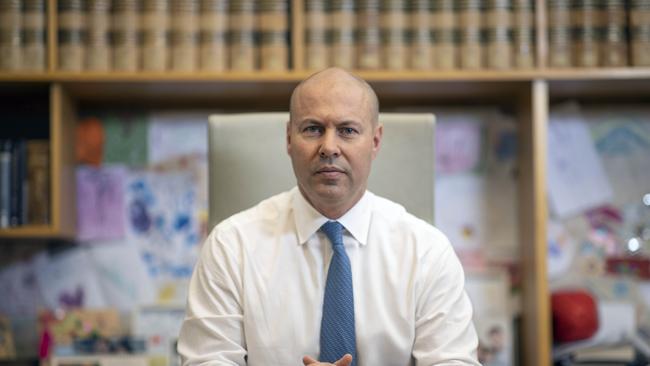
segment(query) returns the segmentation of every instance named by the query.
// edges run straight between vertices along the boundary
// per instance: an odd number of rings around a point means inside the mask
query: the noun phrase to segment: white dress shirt
[[[323,296],[332,249],[328,239],[319,229],[328,219],[316,211],[295,188],[263,201],[256,206],[233,216],[216,226],[204,245],[190,283],[187,313],[179,336],[178,349],[184,365],[279,365],[301,366],[303,355],[318,358]],[[436,228],[406,212],[402,206],[367,191],[360,201],[338,220],[345,228],[343,240],[352,267],[358,366],[385,365],[480,365],[476,360],[477,337],[472,321],[472,307],[464,289],[464,274],[460,263],[447,238]]]

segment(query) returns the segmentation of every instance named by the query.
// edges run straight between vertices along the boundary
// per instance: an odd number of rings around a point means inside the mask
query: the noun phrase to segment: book
[[[22,19],[21,14],[22,0],[5,0],[0,2],[0,70],[15,71],[21,69],[21,59],[23,39],[22,38]]]
[[[308,70],[317,70],[325,68],[328,64],[327,55],[327,42],[326,44],[327,20],[326,5],[324,0],[305,0],[305,32],[304,36],[305,42],[305,65]]]
[[[212,71],[223,71],[227,69],[227,40],[226,36],[228,28],[228,17],[227,0],[202,0],[201,3],[199,36],[199,62],[201,70]]]
[[[85,56],[84,69],[91,71],[108,71],[110,68],[110,44],[109,40],[110,30],[110,0],[87,0],[85,9],[86,15],[87,27],[85,45]]]
[[[58,3],[58,47],[59,51],[58,56],[58,69],[65,71],[82,71],[84,64],[84,42],[83,37],[84,33],[85,19],[81,0],[60,0]]]
[[[629,5],[629,9],[631,56],[631,64],[634,66],[650,66],[650,1],[644,0],[630,0]]]
[[[167,33],[169,30],[169,0],[144,0],[142,4],[142,10],[140,15],[141,33],[140,61],[142,70],[149,71],[163,71],[168,69],[168,44]]]
[[[513,66],[518,69],[528,69],[533,68],[535,63],[534,58],[535,53],[534,46],[534,39],[535,29],[533,5],[532,0],[513,0],[512,20],[513,24]]]
[[[512,68],[512,46],[511,31],[512,27],[511,23],[512,15],[511,9],[512,5],[510,0],[488,0],[484,20],[487,36],[486,55],[487,63],[487,67],[493,69],[506,70]]]
[[[380,0],[360,0],[357,5],[356,28],[355,32],[356,46],[356,64],[359,69],[378,69],[381,64],[381,58],[380,49],[381,45],[380,30]]]
[[[229,25],[229,61],[230,69],[234,71],[252,71],[256,69],[255,58],[255,1],[251,0],[234,0],[230,2]]]
[[[409,68],[416,70],[427,70],[431,69],[433,64],[432,53],[431,22],[430,10],[431,6],[430,2],[426,0],[413,0],[411,4],[409,25],[410,23],[409,35],[407,43],[410,47],[410,61]]]
[[[452,0],[440,0],[433,3],[432,8],[433,36],[434,48],[433,55],[435,68],[443,70],[453,69],[459,67],[458,56],[458,46],[460,37],[458,25],[457,14],[455,7],[455,2]]]
[[[573,352],[572,357],[573,361],[577,363],[594,362],[611,362],[628,363],[634,361],[635,357],[635,349],[633,345],[623,344],[625,345],[612,346],[594,347],[579,349]]]
[[[548,0],[547,4],[548,24],[548,53],[549,57],[548,62],[549,66],[557,68],[565,68],[571,66],[571,56],[570,52],[571,38],[571,22],[569,0]]]
[[[483,53],[481,27],[482,27],[481,14],[481,4],[480,0],[464,0],[459,2],[459,5],[457,9],[458,15],[460,34],[459,46],[460,60],[460,67],[463,69],[481,69],[483,66]]]
[[[27,223],[31,225],[47,225],[50,221],[50,178],[49,169],[50,165],[49,160],[50,153],[48,140],[29,140],[26,147],[27,151]]]
[[[274,71],[283,71],[288,69],[288,59],[289,47],[288,36],[289,32],[288,17],[288,5],[287,0],[262,0],[258,2],[257,21],[259,45],[259,64],[261,70]]]
[[[14,227],[23,225],[25,221],[24,216],[26,211],[24,207],[26,190],[26,147],[25,140],[19,139],[21,140],[14,140],[12,146],[11,162],[10,181],[10,203],[9,226]]]
[[[354,7],[355,5],[353,0],[335,0],[330,3],[330,8],[328,14],[328,26],[326,36],[326,41],[328,48],[329,65],[350,69],[354,68],[354,24],[355,12]]]
[[[572,65],[579,67],[597,67],[599,63],[598,51],[599,47],[598,26],[598,12],[596,0],[571,1],[571,24],[572,42],[571,46],[572,52]]]
[[[171,70],[190,72],[196,70],[198,66],[198,50],[197,46],[198,32],[198,4],[198,0],[171,0],[171,27],[171,39],[170,44],[171,48],[170,65]]]
[[[12,141],[8,139],[0,140],[0,228],[5,228],[9,227],[9,222],[11,201],[11,174],[12,148]]]
[[[46,68],[46,25],[45,0],[24,0],[23,15],[23,22],[22,20],[24,38],[23,39],[23,54],[22,56],[23,68],[28,71],[44,71]]]
[[[119,71],[136,71],[138,68],[138,15],[137,0],[113,0],[112,27],[112,69]]]
[[[626,37],[626,21],[625,2],[622,0],[608,0],[601,3],[602,8],[601,12],[603,19],[603,32],[600,50],[600,55],[601,65],[605,67],[620,67],[628,65],[628,53]]]
[[[406,68],[406,63],[407,47],[405,38],[407,34],[407,15],[404,2],[397,0],[382,0],[380,21],[381,25],[382,59],[383,68],[389,70],[401,70]]]

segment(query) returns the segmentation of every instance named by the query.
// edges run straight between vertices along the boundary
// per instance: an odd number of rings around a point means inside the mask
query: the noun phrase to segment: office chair
[[[297,184],[286,148],[286,124],[289,119],[289,113],[249,113],[245,114],[217,114],[209,117],[209,230],[222,220],[238,212],[253,206],[265,198],[290,189]],[[401,204],[412,214],[432,224],[434,217],[434,130],[435,120],[433,114],[403,114],[381,113],[378,120],[384,125],[384,133],[379,153],[373,163],[367,188],[372,192]]]

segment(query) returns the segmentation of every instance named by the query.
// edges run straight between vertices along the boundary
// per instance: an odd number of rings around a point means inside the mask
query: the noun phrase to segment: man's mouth
[[[320,175],[327,178],[335,178],[340,176],[340,175],[346,173],[342,169],[335,167],[322,167],[316,171],[316,174]]]

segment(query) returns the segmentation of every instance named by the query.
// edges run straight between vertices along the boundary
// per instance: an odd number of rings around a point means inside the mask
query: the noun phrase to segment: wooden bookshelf
[[[650,67],[597,68],[589,69],[572,68],[554,69],[547,66],[548,50],[546,0],[535,0],[535,68],[528,70],[495,71],[489,70],[465,71],[359,71],[358,75],[370,82],[376,90],[383,107],[403,106],[496,104],[514,110],[517,117],[520,146],[519,213],[520,236],[524,282],[522,304],[523,314],[522,365],[545,366],[551,364],[551,334],[549,296],[546,275],[546,226],[547,222],[546,185],[546,154],[549,105],[554,101],[567,98],[650,102]],[[46,226],[29,226],[0,230],[0,238],[43,238],[56,237],[71,238],[75,237],[76,213],[74,166],[74,130],[78,107],[88,104],[99,104],[103,106],[158,105],[219,107],[226,106],[225,110],[287,110],[289,94],[297,83],[312,72],[304,68],[304,4],[302,0],[291,0],[291,49],[292,68],[286,72],[192,72],[62,72],[57,69],[57,29],[56,0],[48,0],[48,70],[37,73],[19,73],[0,72],[0,90],[16,90],[33,86],[49,88],[51,143],[51,224]]]

